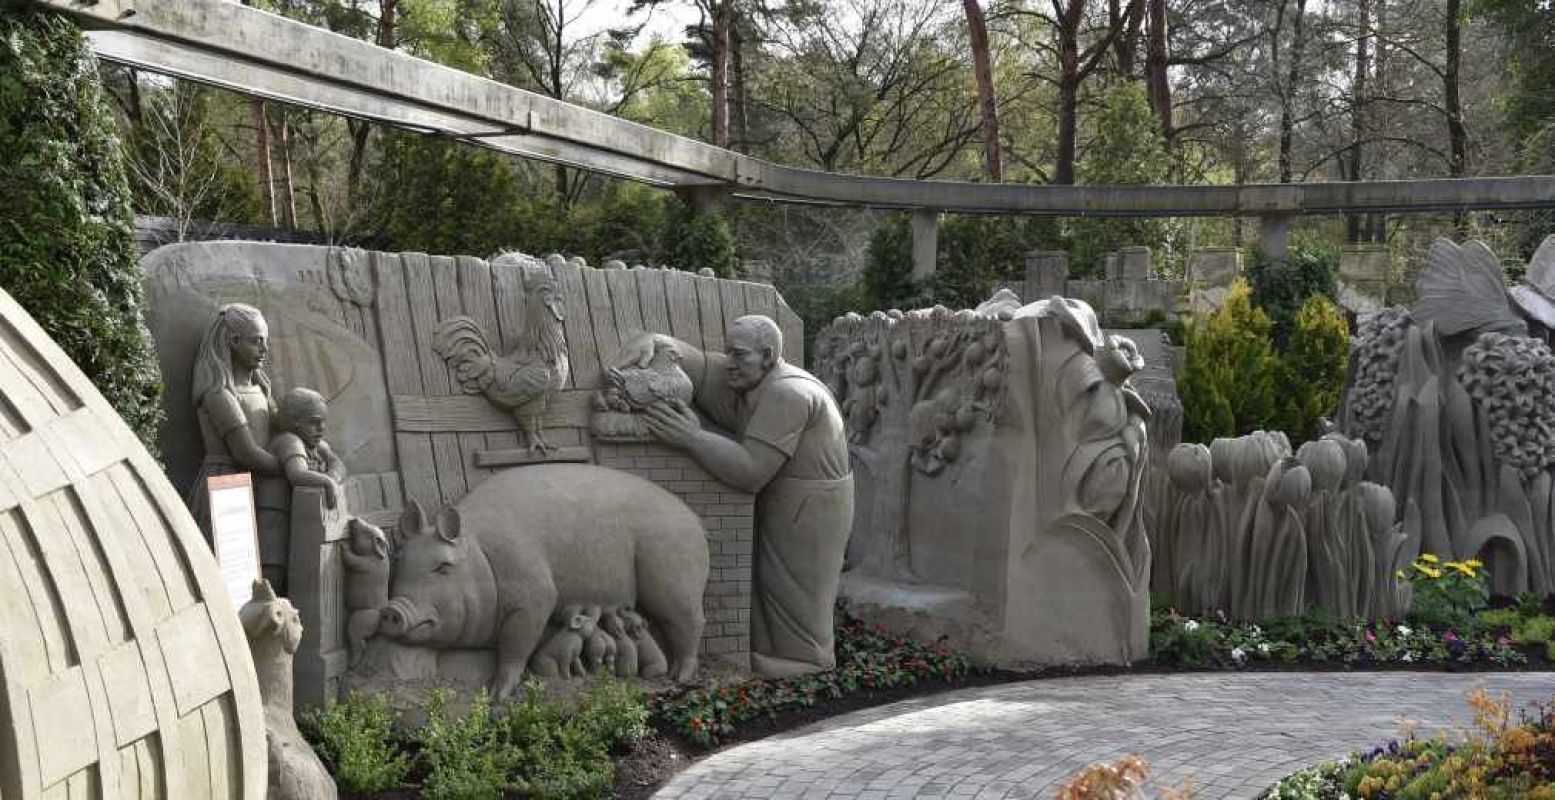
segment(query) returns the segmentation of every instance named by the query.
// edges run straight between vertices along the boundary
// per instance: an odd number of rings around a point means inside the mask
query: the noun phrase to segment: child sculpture
[[[324,490],[326,507],[333,509],[339,505],[340,483],[345,477],[343,464],[324,439],[328,411],[326,402],[320,394],[310,389],[296,388],[286,393],[280,403],[274,426],[278,431],[270,443],[270,451],[289,485],[279,487],[279,491],[259,492],[260,502],[260,542],[261,560],[266,576],[274,584],[283,586],[290,543],[289,529],[290,487],[311,486]]]
[[[358,518],[351,518],[348,523],[348,542],[340,551],[345,569],[345,592],[344,603],[347,610],[347,636],[351,665],[359,663],[365,651],[367,640],[377,633],[381,617],[381,609],[389,603],[389,586],[391,566],[388,539],[382,530]]]

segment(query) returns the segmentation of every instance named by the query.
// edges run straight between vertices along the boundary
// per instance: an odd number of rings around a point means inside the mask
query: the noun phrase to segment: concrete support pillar
[[[912,242],[912,264],[911,279],[915,285],[926,285],[932,281],[936,272],[937,247],[939,212],[935,209],[915,209],[912,214],[911,222]]]
[[[1260,244],[1262,249],[1271,261],[1283,261],[1287,259],[1290,227],[1294,215],[1288,214],[1267,214],[1260,217]]]
[[[704,212],[725,210],[732,203],[732,194],[729,188],[722,185],[693,185],[689,186],[676,187],[675,192],[682,201],[698,212]]]

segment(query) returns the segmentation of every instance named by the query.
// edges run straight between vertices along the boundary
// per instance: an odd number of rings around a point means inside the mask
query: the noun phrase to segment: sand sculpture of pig
[[[401,515],[389,603],[382,613],[381,633],[409,645],[437,648],[496,648],[498,658],[491,688],[499,696],[511,696],[519,690],[526,666],[556,608],[569,605],[635,609],[650,621],[666,647],[670,677],[681,682],[694,677],[704,621],[702,599],[709,571],[708,544],[700,521],[678,498],[649,481],[624,472],[586,464],[545,464],[508,469],[490,478],[432,519],[413,501]]]

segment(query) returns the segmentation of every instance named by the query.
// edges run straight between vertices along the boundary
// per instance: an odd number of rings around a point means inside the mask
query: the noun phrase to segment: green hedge
[[[103,93],[96,64],[75,25],[63,17],[10,0],[0,1],[0,283],[76,362],[146,444],[153,449],[160,418],[161,378],[144,323],[144,302],[129,189],[114,124]]]

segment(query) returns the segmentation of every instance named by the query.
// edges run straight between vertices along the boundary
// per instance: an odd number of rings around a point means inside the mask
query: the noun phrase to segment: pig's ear
[[[457,509],[451,506],[446,506],[438,512],[435,523],[437,532],[440,538],[450,543],[456,542],[460,538],[462,525],[461,517]]]
[[[398,530],[401,540],[408,540],[421,534],[425,528],[426,515],[422,506],[416,500],[409,500],[406,505],[399,520]]]

